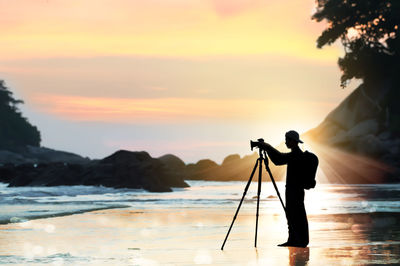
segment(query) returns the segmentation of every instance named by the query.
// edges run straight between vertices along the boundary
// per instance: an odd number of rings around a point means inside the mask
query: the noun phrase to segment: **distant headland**
[[[23,117],[17,106],[23,102],[13,98],[4,81],[0,81],[0,118],[2,127],[0,139],[0,182],[5,182],[12,186],[47,186],[70,185],[100,185],[109,187],[143,189],[154,192],[165,192],[172,191],[171,187],[188,187],[186,180],[242,181],[247,180],[257,158],[257,152],[241,158],[238,154],[228,155],[220,165],[209,159],[203,159],[194,164],[186,164],[177,156],[169,154],[154,159],[146,151],[132,151],[120,150],[102,159],[89,159],[73,153],[40,147],[40,131]],[[390,126],[391,114],[384,111],[381,99],[385,99],[391,89],[375,90],[361,85],[334,110],[327,117],[319,126],[305,133],[303,137],[313,143],[322,163],[326,168],[323,172],[331,176],[324,182],[341,183],[387,183],[400,181],[400,167],[398,158],[400,151],[400,139],[397,127]],[[277,182],[284,179],[284,167],[276,167],[271,162],[270,166]],[[330,173],[326,169],[332,169]]]

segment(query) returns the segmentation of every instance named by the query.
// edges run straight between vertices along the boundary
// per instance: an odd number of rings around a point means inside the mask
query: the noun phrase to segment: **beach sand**
[[[236,209],[232,208],[183,208],[155,209],[117,209],[97,211],[61,217],[33,220],[28,222],[0,225],[0,263],[10,263],[16,265],[194,265],[199,264],[222,265],[355,265],[378,264],[400,264],[400,213],[379,213],[336,215],[309,215],[310,235],[310,244],[308,248],[298,248],[276,247],[287,239],[287,230],[285,216],[276,214],[272,215],[261,213],[259,220],[258,245],[254,248],[255,213],[248,209],[241,210],[223,251],[220,249]]]

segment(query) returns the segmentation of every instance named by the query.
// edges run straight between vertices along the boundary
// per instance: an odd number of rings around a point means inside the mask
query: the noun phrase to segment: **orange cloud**
[[[323,53],[318,53],[314,43],[320,31],[312,26],[317,23],[311,21],[310,4],[305,5],[302,0],[281,1],[243,0],[213,0],[211,7],[209,0],[199,1],[124,1],[120,0],[112,1],[103,0],[73,1],[62,0],[39,3],[35,1],[11,2],[1,4],[0,29],[2,33],[2,39],[0,43],[0,58],[25,58],[63,56],[138,55],[174,56],[186,57],[197,56],[273,54],[298,57],[316,60],[335,61],[338,55],[337,48],[326,48]]]

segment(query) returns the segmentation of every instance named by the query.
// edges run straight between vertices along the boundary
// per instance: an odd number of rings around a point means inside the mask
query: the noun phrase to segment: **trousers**
[[[287,218],[289,235],[288,242],[296,243],[302,245],[307,246],[309,242],[309,237],[308,222],[304,204],[304,189],[300,188],[286,187],[285,193],[286,207],[286,216]]]

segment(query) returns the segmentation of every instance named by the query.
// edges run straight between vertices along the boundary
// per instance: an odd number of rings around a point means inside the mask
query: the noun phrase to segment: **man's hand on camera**
[[[269,143],[263,142],[258,142],[258,146],[260,149],[268,151],[269,148],[272,147]]]

